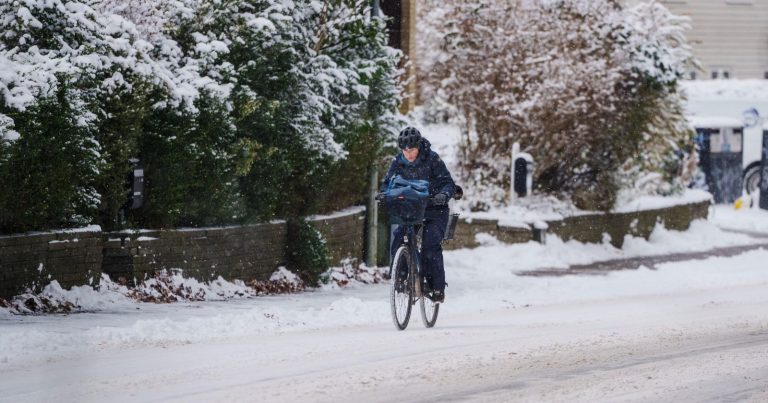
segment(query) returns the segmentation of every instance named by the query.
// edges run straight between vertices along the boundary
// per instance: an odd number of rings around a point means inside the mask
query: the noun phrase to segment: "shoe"
[[[429,298],[435,303],[443,303],[445,299],[445,295],[444,291],[437,290],[433,290]]]
[[[430,296],[432,292],[433,291],[429,284],[425,279],[423,282],[422,280],[422,294]]]

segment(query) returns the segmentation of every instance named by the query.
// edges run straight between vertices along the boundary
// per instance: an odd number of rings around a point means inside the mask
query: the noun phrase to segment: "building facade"
[[[380,13],[388,17],[389,41],[389,45],[394,48],[402,50],[404,57],[402,62],[405,69],[405,96],[401,105],[401,110],[404,114],[410,111],[415,107],[415,95],[416,91],[415,68],[416,59],[415,58],[416,34],[417,4],[418,0],[373,0],[374,13]]]
[[[687,37],[693,48],[694,56],[700,61],[702,70],[690,70],[685,78],[694,79],[768,79],[768,0],[660,0],[674,14],[688,16],[691,20],[692,29],[688,32]]]

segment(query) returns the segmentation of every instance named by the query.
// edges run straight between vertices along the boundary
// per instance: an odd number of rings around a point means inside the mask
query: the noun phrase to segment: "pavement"
[[[741,254],[748,251],[759,249],[768,249],[768,233],[723,229],[728,232],[743,234],[766,241],[748,245],[718,248],[697,252],[690,252],[651,256],[645,256],[597,262],[580,265],[572,265],[568,269],[556,268],[544,268],[516,273],[521,276],[552,276],[556,277],[574,275],[605,275],[613,271],[624,270],[635,270],[644,267],[655,270],[657,264],[682,261],[702,259],[713,257],[729,257]]]

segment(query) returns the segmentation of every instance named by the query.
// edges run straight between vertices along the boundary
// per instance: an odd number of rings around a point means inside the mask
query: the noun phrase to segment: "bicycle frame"
[[[422,224],[404,224],[404,228],[403,245],[407,247],[410,255],[411,262],[415,262],[416,271],[412,273],[415,276],[410,276],[412,283],[413,290],[411,304],[415,304],[423,295],[421,285],[421,275],[422,271],[421,258],[421,247],[420,243],[421,239],[421,232],[423,228]],[[412,239],[414,243],[410,243]]]

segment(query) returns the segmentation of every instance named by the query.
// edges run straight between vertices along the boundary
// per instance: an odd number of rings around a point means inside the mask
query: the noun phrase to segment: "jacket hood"
[[[419,157],[425,159],[429,157],[431,150],[431,144],[426,138],[422,137],[420,146]]]

